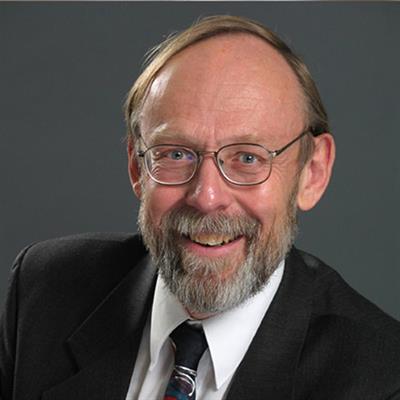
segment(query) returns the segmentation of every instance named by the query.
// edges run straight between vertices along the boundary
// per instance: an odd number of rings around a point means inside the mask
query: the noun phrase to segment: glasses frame
[[[191,181],[196,174],[203,160],[206,155],[211,155],[213,158],[218,170],[224,179],[230,183],[240,186],[253,186],[261,184],[268,180],[271,174],[273,161],[274,159],[307,134],[310,134],[314,137],[320,135],[313,130],[307,129],[281,148],[274,150],[270,150],[262,145],[253,143],[233,143],[225,145],[215,151],[203,151],[197,150],[178,144],[170,143],[153,145],[143,150],[136,151],[137,156],[144,159],[144,163],[146,171],[152,180],[159,184],[167,186],[176,186],[185,184]],[[222,168],[218,160],[218,156],[221,151],[229,147],[238,145],[249,145],[261,147],[263,149],[269,154],[270,165],[267,177],[259,182],[253,183],[244,183],[235,181],[228,177]],[[194,153],[197,157],[196,161],[196,165],[190,177],[180,182],[176,183],[163,182],[153,176],[146,161],[146,153],[154,148],[160,146],[176,146]],[[146,146],[147,146],[142,137],[140,138]]]

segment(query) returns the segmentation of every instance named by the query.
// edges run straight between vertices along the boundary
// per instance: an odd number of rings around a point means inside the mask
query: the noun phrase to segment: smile
[[[228,235],[214,234],[202,233],[198,233],[200,234],[195,234],[187,236],[188,239],[195,243],[203,246],[210,247],[222,246],[232,242],[233,241],[239,238],[240,236],[235,237]]]

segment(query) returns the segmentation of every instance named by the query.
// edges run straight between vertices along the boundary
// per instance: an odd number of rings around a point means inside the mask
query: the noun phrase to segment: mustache
[[[213,214],[204,214],[197,210],[189,206],[182,206],[171,211],[164,217],[161,223],[161,228],[163,232],[176,233],[174,234],[189,236],[201,233],[206,233],[210,234],[214,233],[236,237],[238,236],[255,237],[259,231],[261,223],[256,219],[244,214],[239,214],[227,215],[221,212]]]

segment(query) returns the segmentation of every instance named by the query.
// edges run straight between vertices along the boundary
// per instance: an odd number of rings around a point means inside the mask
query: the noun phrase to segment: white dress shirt
[[[199,363],[196,381],[196,400],[223,400],[236,370],[243,358],[265,314],[273,299],[282,279],[284,268],[283,260],[261,292],[251,298],[238,307],[216,315],[201,321],[209,348],[204,353]],[[169,338],[170,333],[180,324],[190,318],[187,312],[175,296],[171,294],[162,279],[158,276],[156,286],[151,315],[148,319],[144,330],[126,400],[162,400],[174,365],[174,354]]]

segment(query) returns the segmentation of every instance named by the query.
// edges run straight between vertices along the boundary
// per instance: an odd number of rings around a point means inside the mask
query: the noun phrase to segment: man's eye
[[[258,161],[258,157],[256,155],[249,153],[244,153],[239,156],[239,161],[245,164],[254,164]]]
[[[185,157],[185,153],[183,151],[179,150],[171,150],[168,155],[171,159],[176,160],[180,160],[184,158]]]
[[[157,160],[172,161],[193,161],[194,157],[193,154],[188,151],[184,149],[178,148],[173,148],[171,149],[165,149],[161,150],[156,153],[154,158]]]

